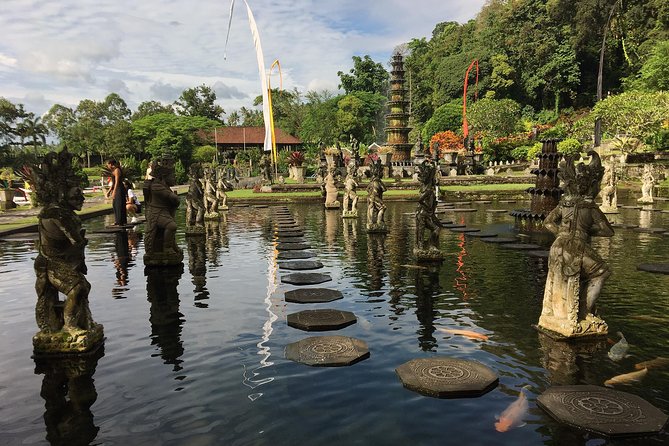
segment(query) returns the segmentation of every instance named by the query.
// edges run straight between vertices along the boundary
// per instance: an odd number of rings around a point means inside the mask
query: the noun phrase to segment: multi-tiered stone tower
[[[405,81],[404,76],[403,58],[401,54],[395,53],[391,62],[392,66],[390,85],[390,99],[388,103],[389,112],[386,116],[386,146],[393,148],[393,153],[392,160],[394,164],[402,165],[411,161],[411,149],[413,145],[409,143],[409,133],[412,129],[408,126],[409,114],[407,111],[409,102],[406,97],[408,91],[404,86]]]
[[[539,161],[539,167],[530,171],[537,176],[535,186],[526,190],[531,196],[531,202],[530,209],[516,210],[510,213],[518,219],[542,220],[557,206],[563,191],[559,186],[558,169],[559,162],[563,156],[557,150],[559,139],[551,139],[542,141],[542,152],[538,155]]]

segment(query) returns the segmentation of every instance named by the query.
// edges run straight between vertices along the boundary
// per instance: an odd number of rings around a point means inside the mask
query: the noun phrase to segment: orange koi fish
[[[468,330],[454,329],[438,328],[439,331],[446,333],[455,335],[459,335],[467,337],[471,339],[475,339],[484,341],[488,341],[488,336],[480,333]]]
[[[669,367],[669,358],[661,357],[657,357],[657,358],[639,363],[635,365],[635,369],[640,370],[645,369],[643,368],[650,369],[660,369]]]
[[[520,390],[518,399],[511,403],[502,413],[494,424],[496,431],[501,432],[506,432],[515,427],[521,427],[525,425],[523,418],[528,410],[528,400],[523,390],[529,386],[525,386]]]
[[[624,384],[628,384],[632,382],[636,382],[641,380],[648,372],[648,368],[644,368],[637,371],[619,375],[613,377],[605,381],[604,384],[605,386],[612,387],[615,385]]]

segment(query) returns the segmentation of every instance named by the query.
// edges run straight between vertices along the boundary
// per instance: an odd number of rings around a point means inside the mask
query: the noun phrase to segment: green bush
[[[583,146],[579,140],[572,138],[568,138],[558,143],[558,149],[557,147],[558,152],[568,156],[576,156],[580,154],[582,150]]]
[[[430,119],[424,124],[421,135],[424,142],[429,141],[435,133],[449,130],[457,133],[462,127],[462,99],[456,99],[437,108]]]
[[[181,160],[177,160],[175,163],[175,175],[176,183],[179,184],[186,184],[188,179],[187,176],[185,168]]]
[[[562,139],[566,138],[567,134],[567,130],[564,124],[560,123],[552,127],[541,132],[539,138],[542,139]]]
[[[537,156],[541,153],[542,147],[542,143],[538,142],[528,148],[527,153],[527,161],[531,161],[537,158]]]
[[[98,166],[94,166],[89,168],[84,168],[82,169],[83,173],[87,175],[88,176],[95,176],[99,177],[102,176],[102,167],[103,166],[99,165]]]
[[[527,156],[528,150],[530,146],[519,146],[511,151],[511,155],[513,159],[518,160],[523,160],[527,159]]]
[[[199,146],[194,149],[193,156],[194,161],[202,163],[209,163],[213,162],[215,158],[217,153],[217,149],[213,146],[209,145],[205,145],[203,146]]]

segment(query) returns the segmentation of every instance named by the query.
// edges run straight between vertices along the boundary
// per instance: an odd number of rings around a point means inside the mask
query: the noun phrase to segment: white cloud
[[[38,94],[46,101],[60,101],[66,98],[70,104],[85,98],[100,100],[114,89],[133,107],[145,100],[174,101],[185,88],[206,84],[214,88],[223,107],[228,110],[251,105],[251,100],[261,93],[253,43],[243,3],[238,1],[235,9],[226,61],[223,56],[228,19],[229,4],[227,0],[200,0],[196,2],[158,0],[58,0],[2,0],[3,10],[0,20],[3,38],[0,42],[0,96],[22,98]],[[385,64],[395,46],[412,38],[430,36],[435,25],[442,21],[464,21],[474,17],[485,0],[339,0],[331,2],[311,0],[249,0],[259,28],[267,66],[277,58],[282,63],[284,88],[336,90],[339,81],[336,72],[350,69],[352,56],[370,54],[374,60]],[[278,76],[272,76],[272,86],[278,85]]]

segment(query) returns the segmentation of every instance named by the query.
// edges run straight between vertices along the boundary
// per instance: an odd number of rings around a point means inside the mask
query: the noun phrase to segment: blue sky
[[[0,27],[3,37],[0,41],[0,96],[25,105],[27,110],[40,114],[56,103],[74,107],[82,99],[102,100],[110,91],[120,94],[133,109],[144,100],[158,100],[165,103],[173,102],[184,89],[203,84],[211,85],[217,93],[219,103],[227,112],[251,104],[254,97],[260,94],[260,84],[254,49],[243,1],[236,1],[226,61],[223,56],[230,0],[0,0]],[[277,58],[281,63],[284,89],[296,87],[301,91],[326,89],[336,91],[338,83],[337,71],[348,71],[352,66],[351,56],[369,54],[376,61],[386,64],[394,47],[415,37],[428,37],[437,23],[444,21],[464,22],[474,17],[486,0],[248,0],[258,25],[267,67]],[[278,85],[278,76],[272,76],[272,86]]]

